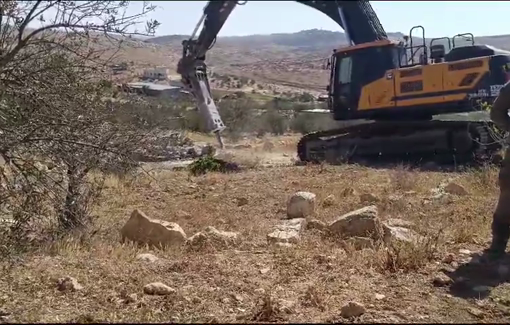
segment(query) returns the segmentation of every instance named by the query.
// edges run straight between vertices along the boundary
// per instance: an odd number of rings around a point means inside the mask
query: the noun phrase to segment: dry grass
[[[490,218],[497,194],[495,169],[453,175],[458,182],[470,190],[469,196],[429,200],[430,191],[452,175],[432,172],[419,173],[401,168],[390,170],[378,170],[354,166],[307,166],[255,170],[232,174],[210,174],[192,178],[184,171],[158,171],[151,178],[142,175],[131,181],[109,178],[101,205],[96,210],[98,229],[94,236],[75,238],[45,246],[11,266],[5,265],[0,280],[0,308],[11,313],[10,320],[22,322],[122,322],[241,322],[245,321],[316,322],[339,321],[341,306],[351,299],[364,304],[368,311],[356,321],[401,322],[443,322],[504,321],[509,316],[502,297],[510,297],[510,291],[503,284],[486,299],[464,299],[432,284],[432,280],[441,267],[454,267],[465,259],[458,249],[480,250],[487,243]],[[319,202],[332,193],[337,197],[336,203],[326,207],[318,204],[315,218],[325,221],[362,206],[357,194],[341,196],[345,188],[352,188],[358,193],[373,193],[381,200],[377,203],[382,219],[399,218],[414,222],[414,228],[426,239],[416,244],[356,251],[342,248],[341,243],[315,230],[307,230],[299,244],[291,248],[267,247],[265,236],[283,215],[286,198],[295,191],[304,190],[316,193]],[[244,241],[239,247],[221,250],[210,247],[204,250],[174,249],[153,251],[161,260],[155,263],[141,262],[134,257],[150,249],[120,244],[119,231],[134,208],[140,208],[150,216],[179,223],[189,236],[209,226],[240,233]],[[142,289],[145,284],[160,281],[174,288],[178,291],[170,296],[144,296]],[[83,287],[81,291],[65,293],[57,290],[56,279],[67,276],[75,277]],[[238,198],[245,198],[249,204],[238,206]],[[453,254],[448,263],[443,261],[449,254]],[[384,295],[384,299],[377,299],[375,294]]]

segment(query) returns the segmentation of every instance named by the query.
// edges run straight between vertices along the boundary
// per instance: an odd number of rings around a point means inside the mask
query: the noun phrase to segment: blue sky
[[[426,37],[451,36],[460,33],[471,32],[476,36],[483,36],[505,34],[510,34],[509,16],[510,12],[510,1],[371,1],[372,5],[387,32],[400,32],[407,33],[413,25],[423,25],[426,29]],[[255,34],[290,33],[313,28],[329,30],[342,31],[333,21],[323,14],[307,6],[291,1],[249,1],[246,5],[237,7],[231,15],[221,31],[219,36],[239,36]],[[162,22],[156,35],[185,34],[190,34],[201,16],[206,1],[158,1],[153,3],[159,7],[149,17]],[[133,2],[130,11],[141,7],[141,3]]]

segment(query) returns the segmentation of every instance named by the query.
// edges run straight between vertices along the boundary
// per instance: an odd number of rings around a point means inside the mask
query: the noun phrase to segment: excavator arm
[[[204,13],[191,36],[190,39],[183,41],[183,52],[182,57],[178,64],[177,71],[181,76],[183,84],[195,98],[199,112],[206,124],[206,128],[210,131],[216,134],[220,147],[223,148],[223,144],[220,133],[225,127],[212,96],[207,74],[207,66],[205,63],[205,57],[207,52],[214,45],[217,36],[230,14],[238,3],[237,1],[209,1],[204,9]],[[194,39],[199,27],[203,22],[203,28],[197,39]]]
[[[207,74],[207,66],[205,62],[206,52],[212,48],[221,29],[236,6],[246,4],[238,1],[209,1],[200,20],[190,38],[183,41],[183,52],[182,57],[178,64],[177,71],[181,75],[184,86],[194,96],[199,111],[206,123],[206,128],[211,132],[215,133],[222,149],[223,145],[220,133],[225,127],[212,96]],[[296,1],[324,13],[337,23],[345,32],[348,42],[353,45],[387,39],[387,35],[368,1],[333,1]],[[194,38],[203,22],[202,30],[196,39]]]

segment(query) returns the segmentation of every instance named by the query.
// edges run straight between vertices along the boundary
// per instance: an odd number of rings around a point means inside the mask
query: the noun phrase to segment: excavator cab
[[[388,71],[399,67],[401,58],[404,52],[403,43],[387,40],[376,41],[348,47],[335,50],[330,60],[331,64],[331,81],[328,90],[330,99],[329,104],[335,120],[341,120],[352,118],[356,114],[363,87],[375,81],[386,77],[389,81],[394,76],[386,74]],[[392,81],[390,86],[393,87]]]
[[[455,110],[454,106],[445,104],[443,108],[440,104],[454,101],[461,102],[476,79],[484,73],[484,62],[474,58],[490,57],[491,84],[500,84],[502,79],[497,77],[500,67],[507,64],[508,56],[498,56],[494,50],[486,46],[474,45],[474,38],[471,33],[459,34],[451,38],[445,37],[432,39],[427,45],[424,26],[416,26],[410,29],[409,36],[404,37],[404,42],[385,40],[364,43],[335,50],[331,58],[329,97],[329,108],[335,120],[364,119],[427,119],[444,111]],[[451,65],[466,59],[472,59],[473,61]],[[420,32],[417,38],[412,36],[415,31]],[[477,87],[488,88],[480,83]],[[460,110],[466,110],[457,104]]]
[[[416,26],[410,29],[409,36],[404,37],[405,42],[399,42],[386,39],[352,46],[335,50],[331,60],[331,79],[329,91],[330,99],[330,110],[333,114],[334,119],[339,120],[362,118],[382,117],[386,110],[373,111],[379,108],[390,108],[396,105],[394,98],[397,79],[401,79],[405,73],[407,77],[413,77],[409,73],[421,72],[411,67],[428,64],[428,48],[425,42],[425,30],[423,26]],[[399,92],[406,93],[421,90],[422,85],[417,82],[407,82]],[[443,48],[436,47],[433,55],[436,60],[445,55]],[[413,39],[413,33],[417,30],[421,30],[421,38],[422,42],[417,44]],[[407,72],[402,72],[396,77],[394,72],[401,68],[409,68]]]

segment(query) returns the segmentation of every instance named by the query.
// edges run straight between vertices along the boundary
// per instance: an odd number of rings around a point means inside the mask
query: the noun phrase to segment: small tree
[[[0,204],[8,203],[10,212],[16,221],[16,230],[32,223],[38,217],[55,217],[61,227],[69,229],[84,225],[89,215],[90,200],[98,190],[90,180],[89,172],[95,170],[107,172],[124,170],[134,165],[129,156],[136,146],[142,145],[146,136],[130,125],[118,123],[115,119],[119,104],[104,99],[111,91],[106,83],[101,81],[108,77],[103,74],[128,37],[139,34],[152,34],[158,25],[158,21],[147,21],[145,32],[140,32],[135,28],[145,14],[155,9],[149,3],[143,2],[141,12],[134,15],[125,14],[130,1],[1,1],[0,6],[0,154],[5,163],[0,169]]]
[[[254,130],[255,126],[253,122],[256,116],[256,111],[258,107],[257,103],[248,97],[243,97],[239,99],[228,99],[222,100],[219,106],[220,113],[227,127],[225,133],[234,140],[238,139],[242,132],[249,132]]]
[[[280,135],[284,134],[287,130],[288,126],[288,118],[276,109],[274,108],[269,108],[261,115],[259,121],[260,125],[257,133],[261,135],[268,132],[276,135]]]
[[[303,102],[308,102],[306,103],[313,102],[315,100],[314,96],[312,94],[305,92],[304,92],[297,97],[298,101]]]

